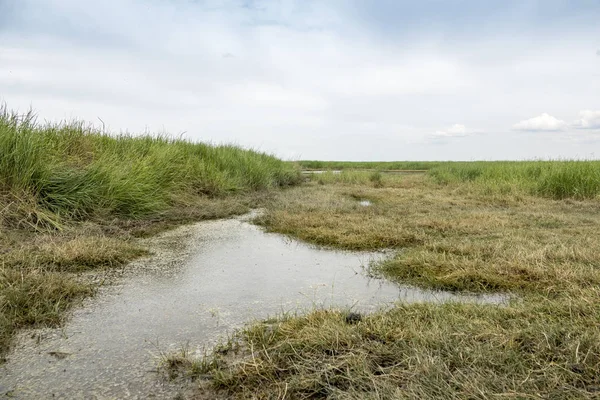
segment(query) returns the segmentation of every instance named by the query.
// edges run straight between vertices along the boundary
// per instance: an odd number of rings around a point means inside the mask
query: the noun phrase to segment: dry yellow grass
[[[311,185],[281,192],[258,222],[269,230],[290,235],[315,244],[357,250],[396,248],[402,249],[396,256],[374,269],[390,277],[405,282],[442,289],[480,291],[496,290],[563,291],[570,287],[581,288],[600,283],[600,234],[600,205],[597,200],[579,201],[566,200],[557,201],[516,194],[508,196],[484,195],[467,187],[451,187],[432,184],[425,176],[398,177],[389,187],[374,188],[370,185]],[[371,201],[372,205],[366,207],[359,204],[360,199]]]
[[[186,367],[198,376],[210,373],[212,390],[228,398],[259,399],[467,399],[513,398],[592,399],[600,396],[600,331],[592,326],[592,319],[600,317],[598,304],[573,299],[557,302],[533,296],[524,303],[504,307],[467,304],[423,304],[399,305],[391,310],[366,316],[358,324],[346,324],[343,311],[318,310],[301,317],[283,318],[274,323],[255,324],[244,330],[208,358]]]

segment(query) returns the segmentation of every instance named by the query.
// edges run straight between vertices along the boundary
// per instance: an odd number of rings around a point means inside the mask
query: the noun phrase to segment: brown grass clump
[[[0,354],[4,353],[9,348],[13,336],[19,328],[46,325],[55,325],[60,323],[63,313],[72,305],[73,301],[85,295],[89,295],[94,292],[91,286],[82,282],[72,275],[58,272],[52,272],[36,269],[27,269],[23,270],[14,268],[0,267]]]

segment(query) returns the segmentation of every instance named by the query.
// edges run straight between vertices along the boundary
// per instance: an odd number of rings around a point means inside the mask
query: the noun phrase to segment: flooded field
[[[156,369],[162,353],[177,351],[188,344],[200,347],[190,349],[200,353],[244,323],[281,313],[333,306],[362,311],[371,311],[398,301],[426,301],[439,302],[452,300],[469,301],[502,302],[502,296],[462,296],[398,286],[389,282],[369,278],[364,269],[372,260],[383,257],[383,253],[342,252],[315,248],[277,234],[264,233],[261,229],[247,222],[250,215],[241,218],[200,223],[179,228],[148,240],[146,244],[155,254],[151,257],[140,260],[127,267],[117,279],[117,284],[104,286],[98,296],[87,300],[82,307],[78,308],[64,328],[28,331],[20,335],[14,350],[0,369],[0,394],[22,399],[59,398],[173,398],[182,388],[161,377]]]

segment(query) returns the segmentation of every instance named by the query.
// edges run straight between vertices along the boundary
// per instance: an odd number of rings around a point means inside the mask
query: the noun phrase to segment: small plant
[[[376,171],[372,173],[371,173],[369,177],[369,181],[372,183],[375,188],[379,188],[383,187],[383,179],[382,174],[380,171]]]

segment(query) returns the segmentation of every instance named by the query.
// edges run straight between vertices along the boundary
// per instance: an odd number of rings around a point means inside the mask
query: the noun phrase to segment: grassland
[[[586,161],[567,160],[563,161],[492,162],[440,162],[424,163],[421,167],[431,177],[433,181],[441,185],[455,185],[470,186],[473,191],[478,191],[484,194],[498,194],[502,195],[521,194],[559,199],[577,199],[596,198],[600,193],[600,161]],[[335,173],[341,169],[331,168],[325,169],[323,174],[315,174],[313,179],[322,184],[329,183],[365,183],[369,181],[375,182],[381,180],[383,171],[390,171],[384,167],[384,163],[357,163],[370,167],[369,170],[357,170],[348,166],[340,170],[345,173]],[[399,163],[394,167],[400,167],[404,163]],[[299,166],[306,167],[304,163],[300,162]],[[401,172],[403,168],[391,171]]]
[[[65,311],[77,300],[94,292],[95,288],[82,274],[93,269],[119,267],[148,252],[136,244],[136,237],[150,235],[177,224],[204,219],[224,217],[244,212],[256,204],[270,189],[299,183],[299,175],[296,168],[269,155],[232,146],[216,146],[156,136],[109,135],[81,122],[54,124],[38,124],[32,112],[21,116],[1,106],[0,111],[0,355],[7,350],[16,331],[20,328],[61,323]]]
[[[386,248],[397,249],[396,255],[373,267],[371,272],[402,283],[433,289],[486,293],[510,293],[514,299],[504,305],[478,304],[404,304],[366,316],[358,323],[348,323],[342,310],[316,310],[300,316],[285,316],[261,323],[251,324],[202,360],[172,358],[171,365],[191,377],[203,377],[198,385],[213,395],[229,398],[436,399],[540,398],[557,399],[600,398],[600,255],[600,202],[597,186],[598,162],[562,162],[550,163],[440,165],[426,174],[409,176],[357,171],[312,175],[306,185],[280,192],[268,205],[266,214],[256,221],[267,229],[323,246],[359,250]],[[360,206],[359,200],[371,200],[370,207]],[[546,191],[543,187],[562,188]]]
[[[306,176],[307,182],[300,187],[297,166],[260,153],[229,146],[212,146],[162,137],[109,135],[81,123],[46,125],[36,123],[33,114],[17,115],[4,108],[0,112],[0,353],[7,350],[16,331],[24,327],[59,324],[75,301],[93,293],[96,286],[86,278],[86,271],[118,267],[148,252],[135,240],[180,223],[241,213],[258,204],[266,207],[266,213],[256,221],[265,228],[323,246],[355,250],[396,249],[395,255],[372,268],[371,273],[405,284],[454,291],[511,293],[514,298],[508,305],[472,304],[402,304],[349,323],[343,311],[318,310],[299,316],[285,316],[246,327],[202,360],[173,356],[169,361],[172,374],[182,373],[197,379],[210,398],[338,398],[343,399],[458,398],[600,398],[600,389],[600,239],[600,162],[592,161],[461,163],[393,163],[374,165],[299,164],[305,168],[345,169],[341,174],[327,173]],[[379,170],[427,169],[427,174],[407,175],[381,173]],[[372,206],[362,207],[358,200],[370,200]]]

